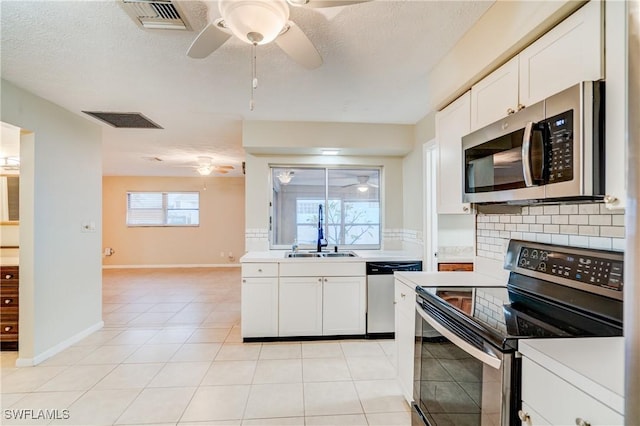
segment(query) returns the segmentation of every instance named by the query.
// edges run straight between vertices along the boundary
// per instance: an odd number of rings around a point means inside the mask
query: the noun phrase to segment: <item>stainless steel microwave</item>
[[[604,81],[580,83],[462,138],[464,169],[464,202],[479,203],[520,203],[571,200],[595,200],[604,198]]]

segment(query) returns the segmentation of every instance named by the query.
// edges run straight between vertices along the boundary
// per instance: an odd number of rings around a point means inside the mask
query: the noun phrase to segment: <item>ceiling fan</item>
[[[219,165],[213,163],[213,158],[208,156],[198,156],[195,164],[193,163],[189,164],[179,165],[176,167],[187,167],[192,168],[197,171],[199,175],[204,176],[210,176],[213,172],[221,174],[226,174],[235,168],[231,165]]]
[[[370,176],[363,175],[365,176],[357,176],[357,183],[345,185],[344,184],[343,188],[357,187],[358,191],[363,192],[367,192],[369,188],[378,188],[378,185],[371,183],[369,183]]]
[[[219,18],[214,7],[209,6],[208,13],[208,23],[192,43],[188,50],[187,55],[193,58],[205,58],[221,46],[233,35],[245,42],[254,46],[266,44],[273,41],[289,56],[296,62],[309,69],[318,68],[322,63],[322,58],[312,43],[305,34],[294,22],[289,20],[289,6],[319,8],[350,5],[365,2],[371,0],[218,0],[218,6]]]

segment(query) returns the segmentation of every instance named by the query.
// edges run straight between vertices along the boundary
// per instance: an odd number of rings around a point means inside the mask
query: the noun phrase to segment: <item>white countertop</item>
[[[273,262],[320,262],[325,261],[336,262],[351,262],[374,261],[410,261],[421,260],[420,256],[412,255],[411,253],[399,250],[352,250],[356,257],[342,257],[320,258],[286,258],[284,254],[291,250],[271,250],[269,251],[250,251],[240,258],[240,263]]]
[[[519,341],[519,352],[528,358],[572,384],[620,413],[624,413],[624,337],[602,337],[598,338],[540,339]]]
[[[453,287],[479,286],[484,287],[505,287],[507,281],[477,272],[468,272],[453,271],[449,272],[396,272],[394,276],[408,285],[413,287],[417,286],[428,287],[446,286]]]

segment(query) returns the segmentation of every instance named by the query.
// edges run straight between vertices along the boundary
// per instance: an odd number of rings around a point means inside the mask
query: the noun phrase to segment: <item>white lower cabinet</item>
[[[366,324],[365,320],[366,316],[366,279],[363,277],[323,277],[322,310],[322,335],[337,335],[364,334],[366,331]]]
[[[322,326],[323,318],[323,282],[321,277],[282,277],[280,280],[279,303],[279,336],[317,336],[323,334]]]
[[[262,337],[278,337],[278,265],[271,263],[248,263],[242,265],[241,302],[241,332],[243,338]]]
[[[397,366],[398,380],[400,384],[406,400],[410,405],[413,399],[414,369],[415,337],[416,333],[415,318],[415,293],[414,289],[398,280],[395,280],[394,296],[395,312],[395,338],[397,358]]]
[[[619,413],[552,372],[526,357],[522,357],[522,410],[520,414],[523,425],[589,425],[593,426],[602,425],[624,425],[624,417]]]

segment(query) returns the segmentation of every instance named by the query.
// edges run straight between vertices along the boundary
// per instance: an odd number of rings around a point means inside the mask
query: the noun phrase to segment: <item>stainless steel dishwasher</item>
[[[367,280],[367,324],[366,335],[370,338],[393,338],[395,329],[394,294],[394,277],[393,275],[395,271],[422,271],[422,261],[375,261],[377,262],[366,262]]]

